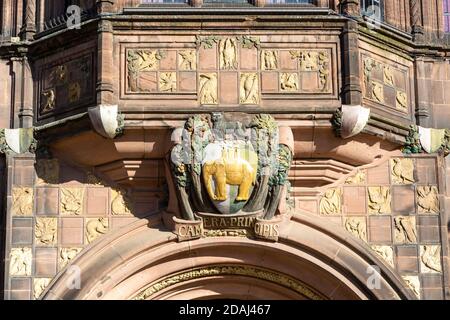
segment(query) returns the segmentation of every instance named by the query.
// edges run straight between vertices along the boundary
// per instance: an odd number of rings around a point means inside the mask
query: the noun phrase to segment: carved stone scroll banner
[[[185,241],[202,238],[203,234],[203,221],[200,219],[195,221],[191,221],[179,219],[173,216],[173,220],[175,223],[175,233],[178,237],[178,241]]]
[[[273,241],[278,241],[278,238],[280,234],[280,225],[282,221],[282,220],[278,218],[279,219],[265,220],[261,219],[257,219],[256,223],[255,224],[255,233],[256,237],[261,239]]]

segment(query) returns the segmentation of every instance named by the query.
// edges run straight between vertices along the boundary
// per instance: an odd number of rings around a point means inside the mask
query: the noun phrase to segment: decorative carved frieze
[[[257,73],[240,73],[240,104],[259,104],[259,79]]]
[[[344,226],[347,231],[354,236],[365,242],[367,242],[367,227],[366,223],[365,218],[361,217],[349,217],[345,219],[345,221]]]
[[[84,188],[61,188],[60,201],[60,208],[61,214],[70,215],[78,215],[82,214],[83,210],[84,196]]]
[[[228,37],[230,38],[224,38],[219,41],[219,52],[220,70],[236,70],[238,66],[238,47],[236,38]]]
[[[179,70],[186,71],[192,71],[197,69],[197,56],[196,50],[179,50],[178,53]]]
[[[199,89],[200,87],[199,96],[199,100],[200,104],[218,104],[218,96],[217,73],[205,73],[199,75]]]
[[[418,212],[428,214],[436,214],[440,212],[439,200],[438,195],[438,190],[437,186],[417,186],[417,196]]]
[[[36,278],[34,279],[33,280],[33,294],[35,299],[37,300],[42,294],[50,283],[51,282],[51,278]]]
[[[173,92],[177,91],[177,76],[176,72],[160,72],[159,75],[159,87],[160,91],[165,92]]]
[[[109,228],[109,223],[108,218],[104,217],[105,218],[95,218],[87,219],[86,226],[85,239],[86,237],[86,243],[91,243],[101,235],[106,234]]]
[[[82,250],[82,248],[76,247],[73,247],[69,248],[61,248],[60,251],[58,264],[59,266],[59,270],[63,269],[66,265],[70,263]]]
[[[392,247],[391,246],[381,245],[372,245],[371,248],[384,260],[392,267],[394,268],[394,252]]]
[[[279,64],[278,51],[274,50],[262,50],[261,53],[261,69],[264,70],[275,70],[277,69]]]
[[[357,174],[348,178],[347,177],[345,184],[350,185],[357,185],[364,184],[366,181],[366,171],[362,170],[355,173]]]
[[[294,91],[294,92],[299,90],[299,83],[298,74],[296,73],[281,73],[280,76],[280,81],[281,91]]]
[[[111,205],[111,213],[114,215],[131,215],[132,207],[132,203],[130,198],[125,190],[116,189],[112,189],[111,192],[111,196],[112,200]]]
[[[396,244],[412,244],[417,243],[417,237],[416,218],[413,216],[401,216],[399,217],[394,217],[394,239]]]
[[[57,218],[51,218],[37,217],[35,227],[35,237],[36,245],[44,245],[49,246],[57,244],[57,226],[58,222]]]
[[[402,276],[403,279],[408,286],[413,292],[417,297],[419,300],[421,296],[420,292],[421,290],[421,288],[420,281],[418,276],[411,276],[407,275],[409,276]]]
[[[341,214],[342,210],[342,190],[338,188],[333,188],[328,190],[327,190],[322,198],[321,198],[319,206],[320,208],[320,213],[324,215],[332,215]]]
[[[441,256],[441,246],[435,245],[422,245],[420,248],[420,252],[421,272],[424,273],[442,273]]]
[[[380,186],[378,187],[368,187],[368,212],[371,214],[376,214],[391,213],[391,193],[389,187],[384,187]]]
[[[18,216],[31,216],[33,212],[33,188],[27,187],[14,187],[12,190],[12,214]]]
[[[415,180],[414,179],[414,160],[407,158],[395,158],[390,160],[391,168],[391,179],[392,183],[397,184],[413,184]]]
[[[21,248],[12,248],[10,254],[10,265],[9,272],[10,276],[30,276],[32,272],[32,249],[29,247],[25,247]]]

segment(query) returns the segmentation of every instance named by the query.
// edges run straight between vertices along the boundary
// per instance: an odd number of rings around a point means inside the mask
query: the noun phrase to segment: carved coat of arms
[[[188,119],[184,127],[174,131],[172,139],[175,143],[171,153],[170,161],[180,212],[175,221],[185,229],[176,231],[180,238],[190,239],[202,236],[204,229],[213,230],[211,234],[216,234],[218,229],[226,235],[226,230],[250,230],[258,235],[258,222],[263,223],[273,220],[281,199],[282,191],[287,183],[287,177],[293,155],[291,143],[285,140],[292,141],[291,132],[280,136],[278,125],[270,115],[262,114],[255,115],[214,113],[210,115],[196,115]],[[184,222],[196,227],[189,232]]]

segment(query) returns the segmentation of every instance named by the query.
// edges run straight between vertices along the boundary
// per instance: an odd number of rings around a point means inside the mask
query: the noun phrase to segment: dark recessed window
[[[384,19],[384,5],[383,0],[361,0],[361,12],[363,16],[370,17],[371,19],[375,19],[381,21],[385,20]]]

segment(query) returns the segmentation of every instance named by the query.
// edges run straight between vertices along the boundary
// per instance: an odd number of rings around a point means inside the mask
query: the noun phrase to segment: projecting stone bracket
[[[88,109],[89,118],[94,129],[97,133],[106,138],[113,139],[118,136],[123,132],[124,122],[124,117],[119,113],[117,105],[100,105]]]
[[[34,137],[34,128],[19,128],[17,129],[0,129],[0,153],[9,154],[7,155],[20,154],[30,152],[34,153],[37,143]]]
[[[359,105],[353,106],[347,105],[343,105],[342,108],[337,110],[333,116],[331,121],[337,136],[347,139],[357,135],[363,131],[368,122],[370,118],[370,109],[363,107]]]

